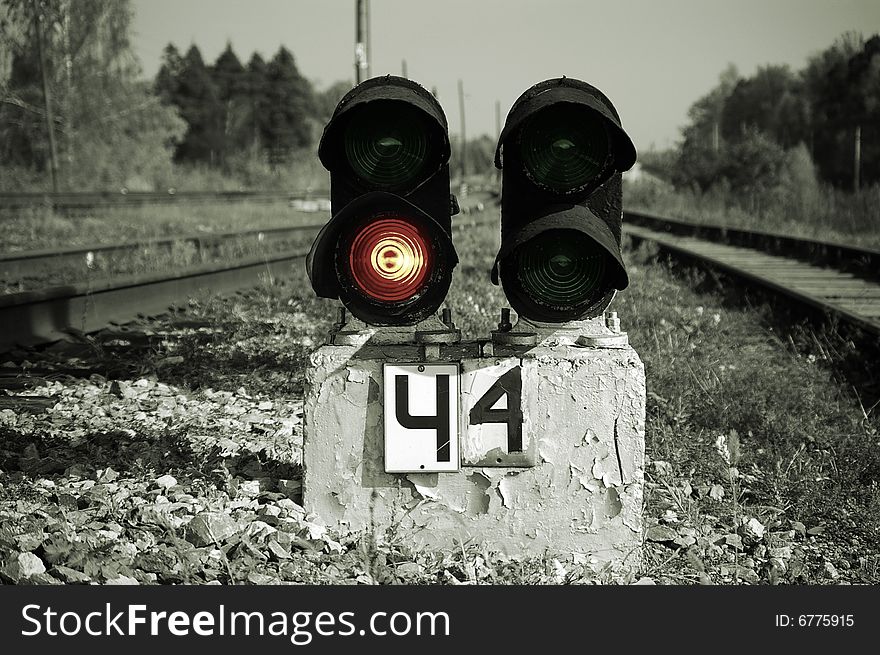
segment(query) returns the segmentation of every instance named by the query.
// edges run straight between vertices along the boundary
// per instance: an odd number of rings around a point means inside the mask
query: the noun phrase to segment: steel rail
[[[142,192],[65,192],[56,194],[52,193],[0,193],[0,209],[23,209],[33,207],[49,207],[61,213],[103,207],[116,207],[167,204],[194,204],[214,202],[276,202],[314,199],[328,195],[325,190],[317,191],[271,192],[252,191]]]
[[[57,341],[69,336],[71,332],[92,333],[113,324],[123,324],[136,318],[166,313],[175,302],[205,291],[223,295],[259,285],[268,279],[291,277],[292,263],[305,257],[307,250],[296,250],[264,256],[253,257],[219,265],[203,265],[169,272],[120,277],[0,296],[0,353],[16,347],[25,347]],[[454,230],[495,222],[494,216],[483,219],[470,218],[454,223]]]
[[[832,267],[859,275],[880,278],[880,250],[835,242],[792,236],[764,230],[750,230],[713,223],[700,223],[683,219],[661,216],[635,210],[626,210],[624,214],[624,224],[640,226],[659,232],[696,237],[781,255],[808,262]]]
[[[253,257],[228,264],[197,266],[174,272],[133,276],[72,285],[58,286],[39,290],[0,296],[0,352],[16,346],[27,346],[61,340],[73,331],[94,332],[114,323],[120,324],[138,317],[166,313],[174,302],[205,291],[223,294],[258,285],[267,279],[290,276],[292,262],[304,258],[306,251],[291,251],[264,257]]]
[[[163,236],[140,241],[134,241],[106,244],[96,244],[63,248],[26,251],[0,254],[0,279],[10,282],[39,274],[49,269],[66,265],[87,264],[87,258],[91,256],[118,254],[156,248],[167,248],[178,243],[194,243],[199,250],[215,245],[220,241],[264,235],[275,236],[302,231],[319,229],[325,221],[300,224],[293,226],[277,226],[251,229],[242,231],[230,231],[211,233],[197,233]]]
[[[0,279],[9,282],[19,280],[29,275],[37,275],[49,268],[86,262],[86,257],[128,252],[150,248],[168,247],[178,243],[193,243],[200,249],[209,245],[215,245],[218,240],[227,240],[261,235],[278,236],[287,233],[320,228],[326,221],[320,221],[291,226],[272,226],[239,231],[196,233],[173,235],[152,238],[141,241],[135,241],[23,251],[0,254]],[[467,203],[462,207],[466,211],[470,208]]]
[[[665,253],[719,270],[723,273],[774,293],[797,303],[837,317],[876,336],[880,336],[880,286],[874,277],[880,274],[880,269],[867,267],[880,260],[880,251],[781,235],[768,232],[754,232],[717,226],[706,226],[677,219],[668,219],[639,212],[626,212],[623,230],[632,240],[653,242]]]

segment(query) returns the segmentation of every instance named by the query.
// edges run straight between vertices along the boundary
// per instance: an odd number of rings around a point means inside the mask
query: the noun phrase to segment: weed
[[[724,224],[744,228],[778,232],[801,237],[835,241],[868,247],[880,248],[880,185],[864,189],[857,195],[826,187],[805,197],[797,196],[797,203],[781,200],[746,209],[727,191],[719,189],[703,193],[685,190],[675,190],[671,187],[654,182],[628,181],[625,190],[627,208],[700,222]]]
[[[804,331],[783,337],[773,320],[778,311],[767,304],[748,307],[728,302],[708,275],[681,272],[656,260],[650,247],[624,252],[631,283],[613,305],[631,342],[645,364],[647,380],[646,448],[650,463],[647,470],[645,523],[674,526],[682,542],[645,548],[643,574],[673,583],[720,580],[827,582],[826,563],[831,562],[852,581],[877,582],[880,503],[880,447],[877,404],[836,376],[829,363],[854,351],[832,334]],[[157,378],[185,389],[246,390],[272,397],[300,397],[309,352],[322,341],[335,315],[335,302],[315,298],[302,267],[290,277],[229,298],[199,297],[188,304],[188,320],[208,326],[205,330],[191,329],[165,341],[149,354],[152,362],[175,354],[183,363],[155,368]],[[416,552],[392,535],[376,535],[344,553],[322,555],[342,569],[368,573],[371,580],[418,583],[537,584],[628,582],[629,578],[582,562],[555,562],[551,556],[509,557],[466,542],[447,552]],[[488,274],[499,243],[497,225],[456,230],[454,239],[461,258],[447,302],[465,339],[485,336],[497,323],[499,309],[507,304],[500,288],[491,286]],[[782,535],[753,539],[762,528],[773,533],[796,531],[786,542],[797,546],[783,571],[776,549]],[[298,569],[296,579],[335,581],[340,576],[316,567]],[[141,354],[114,353],[116,367],[143,367]],[[157,454],[136,452],[148,467],[166,463]],[[110,459],[134,462],[126,451]]]

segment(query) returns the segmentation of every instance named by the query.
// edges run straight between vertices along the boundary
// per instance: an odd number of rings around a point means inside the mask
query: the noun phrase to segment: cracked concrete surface
[[[308,390],[305,406],[304,505],[332,527],[344,531],[393,531],[418,547],[448,548],[469,539],[512,554],[552,552],[561,558],[576,552],[637,567],[642,531],[645,378],[642,364],[633,348],[535,347],[499,365],[499,358],[466,358],[461,361],[463,371],[495,367],[500,372],[515,364],[522,368],[523,448],[535,448],[534,466],[463,466],[459,472],[424,474],[386,474],[384,468],[382,359],[359,359],[357,346],[323,346],[313,354],[307,378]],[[462,457],[480,458],[499,444],[467,424],[467,409],[463,406],[459,422]],[[383,350],[388,362],[412,362],[411,354],[386,345]]]

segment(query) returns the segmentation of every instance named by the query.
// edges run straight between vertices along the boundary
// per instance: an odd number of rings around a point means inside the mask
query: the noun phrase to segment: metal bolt
[[[451,309],[447,308],[443,308],[441,315],[441,321],[446,325],[451,328],[455,327],[453,322],[452,317]]]
[[[501,318],[498,327],[498,331],[509,331],[512,329],[512,325],[510,321],[510,308],[501,308]]]
[[[605,311],[605,319],[606,327],[614,333],[620,333],[620,321],[616,311]]]
[[[346,309],[343,307],[339,307],[337,310],[337,319],[333,327],[338,330],[345,326],[346,320]]]

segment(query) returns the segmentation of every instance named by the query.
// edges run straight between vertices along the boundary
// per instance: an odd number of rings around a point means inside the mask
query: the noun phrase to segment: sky
[[[485,133],[497,137],[495,104],[500,102],[501,122],[520,93],[541,80],[562,75],[579,78],[599,88],[612,100],[638,150],[672,147],[679,139],[690,106],[717,84],[719,74],[732,62],[743,77],[768,64],[786,64],[797,71],[844,33],[854,31],[868,37],[880,33],[880,0],[524,0],[370,0],[370,75],[401,74],[404,59],[408,77],[437,92],[453,134],[461,132],[457,80],[462,80],[465,98],[465,122],[468,138]],[[212,63],[229,42],[243,64],[257,51],[267,61],[283,45],[293,53],[300,72],[322,90],[337,80],[354,81],[355,0],[134,0],[133,43],[146,77],[153,77],[158,69],[162,50],[170,41],[183,52],[195,43],[206,62]]]

